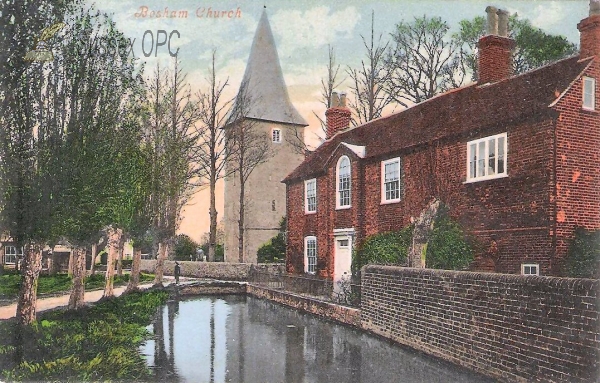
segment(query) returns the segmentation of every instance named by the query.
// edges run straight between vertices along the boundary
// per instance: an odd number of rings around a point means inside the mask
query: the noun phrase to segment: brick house
[[[344,97],[334,100],[334,106],[326,112],[328,127],[327,140],[286,178],[288,230],[287,269],[289,273],[309,273],[336,280],[350,270],[352,247],[371,235],[406,227],[436,198],[449,206],[451,216],[476,238],[482,248],[471,269],[507,273],[559,274],[575,227],[600,228],[600,105],[597,97],[600,75],[600,3],[591,0],[590,15],[577,25],[580,32],[580,54],[520,75],[511,75],[511,52],[515,42],[506,36],[506,14],[488,6],[488,34],[479,40],[479,82],[447,92],[395,114],[349,129],[350,112],[345,106]]]

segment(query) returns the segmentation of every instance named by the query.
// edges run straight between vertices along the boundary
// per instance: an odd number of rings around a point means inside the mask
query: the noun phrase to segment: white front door
[[[354,229],[336,229],[334,232],[334,238],[335,242],[334,247],[334,274],[333,278],[334,282],[334,291],[337,291],[339,286],[337,282],[343,279],[350,279],[352,272],[351,273],[352,257],[352,245],[354,234]]]

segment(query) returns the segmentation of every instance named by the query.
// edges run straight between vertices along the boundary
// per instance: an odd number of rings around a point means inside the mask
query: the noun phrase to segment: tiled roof
[[[449,136],[476,134],[497,124],[490,124],[490,120],[506,124],[529,118],[540,118],[550,111],[550,105],[578,78],[593,59],[589,58],[579,61],[578,57],[574,56],[526,73],[493,83],[480,85],[476,83],[444,93],[395,114],[377,119],[337,134],[325,142],[305,159],[283,182],[309,178],[324,171],[329,158],[341,142],[353,145],[365,146],[365,158],[378,157]]]

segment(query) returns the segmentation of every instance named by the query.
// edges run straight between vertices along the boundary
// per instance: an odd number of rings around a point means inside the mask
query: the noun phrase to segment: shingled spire
[[[260,19],[254,38],[242,83],[247,87],[247,91],[251,98],[249,109],[245,117],[296,125],[307,126],[306,122],[291,103],[283,76],[275,43],[265,9]]]

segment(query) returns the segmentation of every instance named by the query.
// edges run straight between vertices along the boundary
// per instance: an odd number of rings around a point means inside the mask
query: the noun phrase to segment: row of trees
[[[6,27],[0,30],[0,39],[4,47],[0,71],[0,226],[25,251],[21,269],[22,281],[17,310],[18,323],[27,324],[35,320],[36,285],[41,266],[42,249],[64,241],[74,249],[73,282],[69,307],[75,309],[83,304],[86,255],[102,236],[106,238],[108,257],[104,296],[113,295],[114,265],[126,239],[132,240],[134,247],[133,270],[129,289],[137,287],[142,246],[150,242],[157,259],[155,284],[162,284],[164,259],[173,251],[182,208],[197,188],[208,185],[211,191],[209,260],[214,260],[217,243],[217,213],[215,203],[215,184],[224,174],[225,157],[238,158],[240,173],[247,179],[251,167],[241,162],[249,160],[241,150],[252,153],[258,149],[247,137],[254,137],[243,124],[237,124],[249,102],[248,96],[238,96],[236,103],[224,99],[223,92],[229,81],[221,82],[216,79],[214,54],[208,78],[208,89],[193,94],[177,61],[169,70],[157,65],[152,74],[144,79],[144,67],[128,54],[129,41],[117,28],[109,16],[75,2],[29,1],[4,1],[0,23]],[[34,48],[41,51],[52,49],[53,61],[25,61],[28,52]],[[64,20],[65,28],[53,39],[44,28]],[[224,129],[228,124],[232,145],[224,146]]]
[[[388,40],[375,32],[375,17],[372,13],[370,36],[361,36],[364,49],[364,57],[357,68],[348,67],[340,73],[340,65],[336,63],[335,52],[332,46],[328,48],[329,57],[326,77],[322,80],[321,101],[328,108],[333,90],[349,79],[350,96],[350,106],[353,113],[352,123],[356,126],[380,117],[385,108],[399,106],[406,107],[426,100],[434,96],[477,79],[477,42],[485,33],[485,17],[476,17],[471,20],[461,20],[457,33],[451,33],[450,25],[440,17],[417,17],[411,21],[400,21],[395,27]],[[551,35],[531,25],[530,21],[515,14],[509,17],[509,36],[517,42],[512,62],[514,73],[519,74],[576,53],[578,47],[562,36]]]

